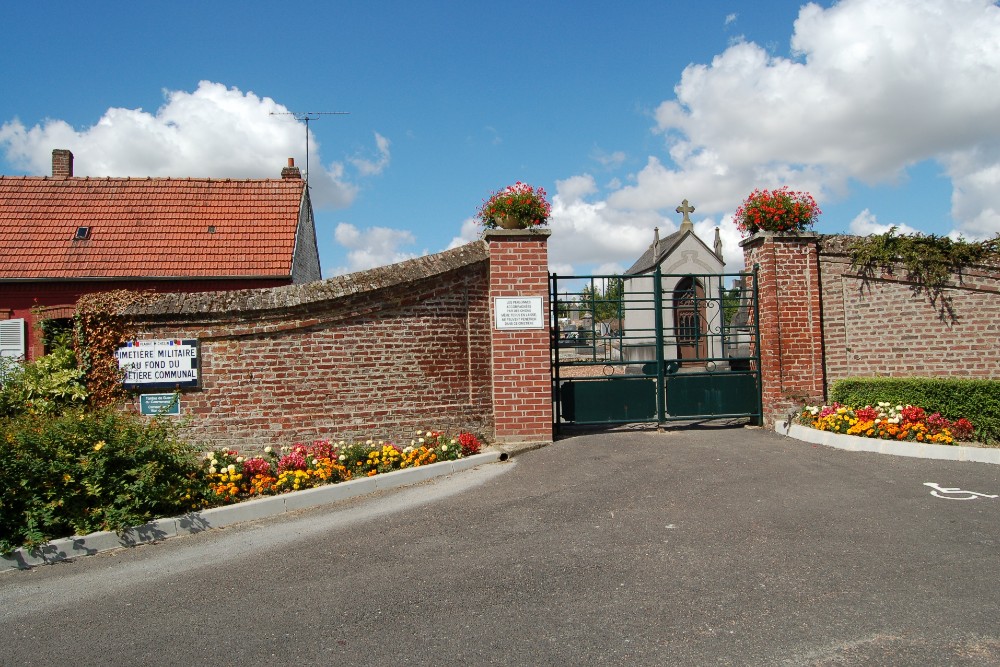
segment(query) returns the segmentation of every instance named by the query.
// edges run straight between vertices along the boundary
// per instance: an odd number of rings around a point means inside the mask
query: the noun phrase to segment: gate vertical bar
[[[562,412],[560,389],[559,358],[559,347],[558,342],[560,337],[559,322],[558,289],[558,277],[554,272],[550,277],[550,323],[552,334],[550,338],[550,349],[552,385],[553,417],[553,438],[560,433],[560,416]]]
[[[657,370],[657,419],[659,424],[663,424],[666,420],[666,408],[665,395],[666,391],[665,380],[665,368],[663,350],[663,340],[664,336],[662,302],[662,290],[661,285],[662,273],[659,264],[655,266],[653,285],[654,317],[654,334],[656,349],[655,355]]]

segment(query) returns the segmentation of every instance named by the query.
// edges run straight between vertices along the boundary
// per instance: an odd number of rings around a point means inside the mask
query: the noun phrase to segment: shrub
[[[14,417],[23,413],[46,414],[55,414],[76,405],[81,405],[87,400],[87,391],[83,381],[84,372],[77,368],[74,351],[67,347],[61,347],[33,362],[20,362],[5,360],[0,370],[0,417]]]
[[[112,410],[87,413],[78,409],[55,416],[27,413],[0,421],[0,552],[5,553],[21,546],[37,547],[51,539],[103,530],[121,531],[159,517],[176,515],[203,506],[207,486],[202,477],[198,451],[178,440],[175,426],[165,420],[146,420]]]
[[[954,423],[964,418],[970,420],[975,424],[974,438],[985,443],[995,443],[1000,441],[1000,380],[921,378],[854,378],[836,381],[831,388],[830,400],[849,405],[876,405],[880,402],[905,405],[919,405],[929,413],[937,413]]]

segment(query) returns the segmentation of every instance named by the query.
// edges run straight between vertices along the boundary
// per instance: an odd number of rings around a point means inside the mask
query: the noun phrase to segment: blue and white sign
[[[198,388],[200,384],[199,363],[199,346],[197,339],[155,339],[130,342],[118,349],[116,354],[119,367],[124,373],[124,386],[128,389],[173,388]]]

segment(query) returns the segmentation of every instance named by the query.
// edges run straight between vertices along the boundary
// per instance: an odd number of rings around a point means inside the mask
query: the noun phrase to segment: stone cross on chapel
[[[693,231],[693,224],[688,214],[695,212],[696,208],[690,205],[687,199],[684,199],[681,205],[676,208],[676,212],[681,213],[683,216],[680,231],[691,230]]]

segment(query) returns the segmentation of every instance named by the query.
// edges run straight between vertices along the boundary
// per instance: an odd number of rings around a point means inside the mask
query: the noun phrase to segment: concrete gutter
[[[120,535],[114,532],[102,532],[54,540],[40,548],[32,549],[21,548],[0,557],[0,570],[25,569],[121,548],[154,542],[182,535],[187,535],[295,511],[334,503],[359,496],[411,485],[460,472],[485,464],[507,460],[508,453],[500,451],[488,451],[483,453],[452,461],[405,469],[335,484],[331,484],[300,491],[259,498],[231,505],[195,512],[178,517],[160,519],[129,529]]]
[[[852,451],[860,451],[938,460],[964,461],[995,464],[1000,465],[1000,449],[950,445],[928,444],[908,441],[902,442],[833,433],[816,429],[782,420],[775,420],[775,432],[806,442]]]

